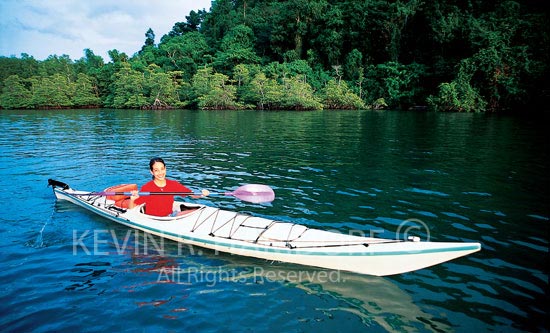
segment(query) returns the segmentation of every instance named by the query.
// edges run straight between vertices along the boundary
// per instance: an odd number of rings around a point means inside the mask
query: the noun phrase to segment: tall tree
[[[214,62],[214,66],[227,73],[229,73],[237,64],[251,64],[258,63],[260,59],[254,52],[254,36],[252,30],[248,27],[244,25],[238,25],[230,30],[223,39],[220,46],[220,50],[216,55]]]
[[[159,45],[160,50],[164,52],[168,61],[162,67],[168,71],[177,70],[183,72],[183,76],[185,80],[190,81],[199,66],[204,65],[207,60],[205,57],[209,52],[210,49],[203,34],[196,32],[189,32],[181,36],[177,36],[167,40]]]
[[[353,84],[351,88],[353,92],[356,91],[361,99],[363,95],[364,71],[363,60],[363,56],[361,52],[354,48],[346,57],[346,58],[343,70],[344,72],[344,79],[349,81]]]
[[[416,12],[420,10],[423,4],[423,0],[409,0],[404,2],[400,1],[393,2],[389,4],[389,16],[384,25],[383,30],[386,34],[389,46],[388,47],[388,56],[390,61],[395,62],[399,61],[400,51],[401,53],[402,37],[402,33],[408,23],[416,13]]]
[[[326,0],[292,0],[281,2],[273,2],[272,5],[277,13],[277,15],[273,17],[271,39],[272,46],[275,52],[279,55],[280,59],[283,59],[283,55],[288,51],[293,50],[300,60],[303,57],[310,46],[310,42],[314,37],[311,30],[322,16],[327,8],[327,4]]]
[[[161,42],[164,42],[165,40],[173,37],[185,35],[186,33],[198,31],[204,18],[206,14],[206,10],[200,10],[196,12],[193,9],[186,18],[186,22],[176,22],[173,27],[171,31],[166,35],[161,38]]]
[[[219,49],[219,46],[226,33],[241,22],[239,15],[235,9],[234,6],[233,0],[217,0],[212,2],[212,6],[210,12],[205,15],[201,31],[205,36],[208,43],[213,49]]]
[[[311,38],[312,41],[309,47],[316,49],[318,53],[322,55],[323,63],[327,66],[342,65],[342,58],[341,60],[344,44],[344,27],[345,23],[342,9],[338,6],[334,5],[330,5],[325,1],[319,1],[315,5],[314,13],[319,12],[323,14],[315,14],[310,25],[307,39]]]
[[[155,46],[155,35],[152,29],[150,27],[145,34],[146,39],[145,40],[144,45],[142,48],[142,50],[147,47],[150,47]]]

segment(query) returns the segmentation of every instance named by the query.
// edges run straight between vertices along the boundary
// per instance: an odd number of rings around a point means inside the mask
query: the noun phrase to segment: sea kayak
[[[414,271],[435,265],[479,251],[482,246],[478,243],[444,242],[430,242],[420,241],[416,238],[409,240],[388,239],[350,235],[317,229],[298,224],[273,220],[209,206],[175,200],[174,207],[180,214],[173,217],[158,217],[145,214],[140,206],[131,209],[125,208],[124,197],[99,195],[95,192],[75,190],[63,182],[49,180],[57,199],[66,200],[110,220],[138,230],[174,241],[232,254],[336,270],[340,270],[377,276],[385,276]],[[128,188],[128,185],[121,185],[113,188]]]

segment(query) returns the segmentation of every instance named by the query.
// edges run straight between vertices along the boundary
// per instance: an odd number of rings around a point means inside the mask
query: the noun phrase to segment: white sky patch
[[[26,53],[38,60],[43,60],[52,55],[68,55],[73,60],[77,60],[84,56],[84,49],[89,48],[97,55],[102,56],[106,62],[110,61],[107,51],[115,49],[130,56],[139,51],[144,44],[146,31],[150,28],[154,31],[156,44],[160,41],[161,37],[170,31],[176,22],[185,22],[191,10],[210,9],[211,0],[120,0],[116,1],[106,0],[89,1],[85,0],[0,0],[0,56],[13,56],[20,57],[22,53]]]

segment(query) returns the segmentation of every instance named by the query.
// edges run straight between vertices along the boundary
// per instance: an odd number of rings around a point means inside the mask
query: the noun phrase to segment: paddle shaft
[[[255,203],[263,203],[272,202],[275,198],[275,194],[272,188],[266,185],[258,184],[248,184],[239,187],[233,191],[227,192],[212,193],[208,192],[208,194],[189,192],[138,192],[139,196],[158,195],[191,196],[222,195],[231,196],[244,201]],[[76,196],[115,196],[120,195],[127,196],[131,196],[132,192],[104,191],[100,192],[72,193]],[[48,185],[54,188],[58,187],[68,191],[70,188],[68,184],[52,179],[48,179]]]
[[[181,196],[196,195],[202,195],[202,193],[184,192],[138,192],[138,195],[142,196],[159,195],[177,195]],[[131,196],[133,192],[92,192],[88,194],[95,195],[109,196],[122,195]],[[212,194],[217,194],[215,193],[209,193]]]

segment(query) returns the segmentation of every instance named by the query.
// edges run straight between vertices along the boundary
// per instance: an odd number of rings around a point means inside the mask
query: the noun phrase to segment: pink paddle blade
[[[266,185],[258,184],[248,184],[242,186],[231,192],[226,192],[225,195],[230,195],[235,197],[241,200],[250,202],[255,203],[265,203],[273,201],[275,198],[275,194],[272,188]]]

